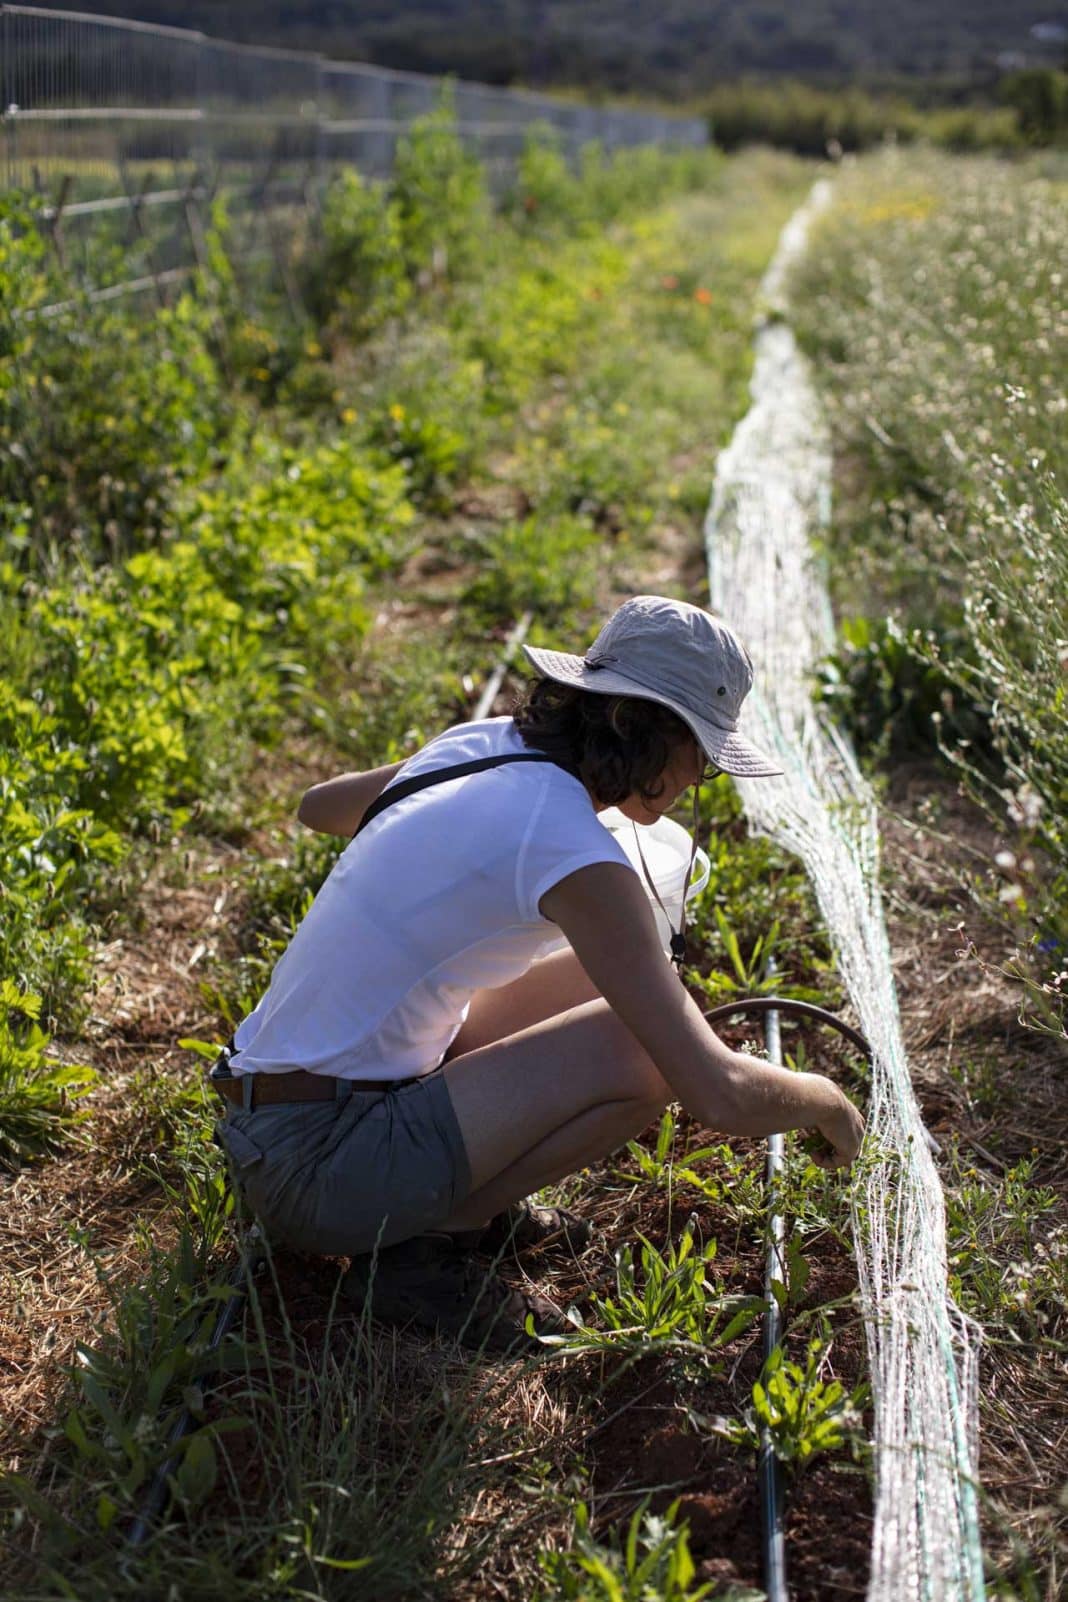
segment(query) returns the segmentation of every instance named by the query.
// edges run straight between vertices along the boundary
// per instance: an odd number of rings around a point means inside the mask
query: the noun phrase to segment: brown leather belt
[[[256,1073],[251,1076],[253,1080],[251,1106],[300,1101],[331,1101],[336,1099],[338,1082],[336,1077],[310,1073],[301,1069],[280,1073]],[[243,1106],[242,1075],[227,1079],[213,1079],[214,1088],[226,1099],[236,1106]],[[404,1084],[411,1083],[411,1079],[350,1080],[353,1090],[376,1090],[387,1091]]]

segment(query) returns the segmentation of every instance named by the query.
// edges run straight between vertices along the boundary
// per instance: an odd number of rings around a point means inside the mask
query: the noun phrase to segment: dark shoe
[[[539,1205],[523,1199],[496,1216],[483,1229],[455,1233],[451,1238],[462,1248],[495,1254],[509,1248],[515,1251],[556,1251],[574,1255],[584,1249],[592,1238],[593,1228],[589,1221],[566,1209]]]
[[[384,1322],[400,1325],[413,1324],[455,1337],[465,1346],[504,1353],[524,1346],[537,1347],[536,1335],[561,1334],[568,1326],[559,1309],[544,1296],[511,1288],[458,1248],[448,1235],[424,1235],[382,1250],[375,1259],[370,1255],[354,1257],[342,1283],[342,1296],[361,1308],[367,1303],[372,1316]],[[532,1318],[535,1336],[527,1335],[526,1319]]]

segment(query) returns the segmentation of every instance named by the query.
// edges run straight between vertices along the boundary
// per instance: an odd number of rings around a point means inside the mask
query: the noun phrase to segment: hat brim
[[[524,645],[522,650],[539,675],[564,684],[601,694],[626,696],[653,701],[668,707],[688,725],[710,761],[722,770],[735,776],[751,778],[781,776],[784,771],[747,739],[736,731],[726,730],[674,700],[650,690],[610,668],[589,668],[581,656]]]

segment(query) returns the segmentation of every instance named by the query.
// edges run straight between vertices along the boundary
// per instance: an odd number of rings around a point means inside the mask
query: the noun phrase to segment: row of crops
[[[170,306],[137,316],[108,304],[32,316],[70,293],[25,201],[4,203],[0,253],[0,488],[7,539],[0,576],[0,859],[3,865],[0,1156],[11,1173],[6,1492],[10,1586],[22,1596],[78,1596],[512,1595],[694,1598],[713,1581],[742,1596],[760,1576],[750,1507],[752,1442],[766,1412],[795,1478],[791,1529],[799,1596],[839,1595],[827,1551],[837,1545],[862,1577],[869,1538],[862,1334],[853,1295],[846,1192],[795,1152],[787,1179],[792,1238],[790,1333],[776,1369],[762,1375],[751,1331],[766,1222],[757,1150],[715,1143],[678,1116],[582,1180],[582,1203],[605,1227],[591,1259],[546,1271],[545,1289],[583,1314],[583,1335],[520,1371],[473,1368],[431,1342],[398,1341],[336,1307],[336,1264],[277,1259],[209,1386],[202,1353],[232,1252],[233,1222],[196,1055],[177,1041],[221,1039],[254,996],[335,848],[296,832],[294,802],[310,778],[396,759],[469,710],[510,622],[531,607],[539,642],[570,646],[623,594],[651,588],[699,597],[698,535],[716,452],[745,408],[755,290],[782,224],[806,192],[811,170],[785,155],[638,152],[569,169],[549,144],[531,142],[509,195],[491,205],[482,172],[439,115],[412,130],[387,188],[348,174],[329,190],[294,256],[303,313],[236,278],[223,206],[212,217],[209,273]],[[794,291],[797,321],[825,385],[844,465],[831,568],[844,631],[821,690],[877,763],[952,761],[995,816],[1014,867],[980,862],[969,886],[1017,952],[1031,1019],[1051,1040],[1061,1025],[1066,774],[1063,722],[1068,546],[1057,488],[1058,257],[1064,234],[1054,170],[912,156],[839,174],[837,201]],[[766,841],[750,839],[722,780],[704,798],[713,881],[699,915],[693,986],[711,1001],[768,986],[835,1002],[835,977],[803,873]],[[1055,1200],[1043,1157],[1009,1148],[991,1186],[949,1158],[958,1297],[992,1332],[1044,1365],[1057,1348],[1063,1261],[1049,1230]],[[118,1560],[180,1405],[194,1411],[163,1525],[135,1560]],[[1023,1549],[995,1536],[990,1548],[1022,1595],[1039,1595],[1047,1532],[1028,1529]],[[835,1058],[819,1040],[795,1031],[785,1042],[795,1060]]]

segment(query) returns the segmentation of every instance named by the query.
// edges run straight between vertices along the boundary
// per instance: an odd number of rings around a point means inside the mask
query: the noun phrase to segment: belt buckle
[[[230,1069],[230,1064],[232,1053],[229,1046],[223,1046],[216,1061],[208,1075],[209,1081],[218,1089],[222,1083],[232,1082],[235,1078]]]

